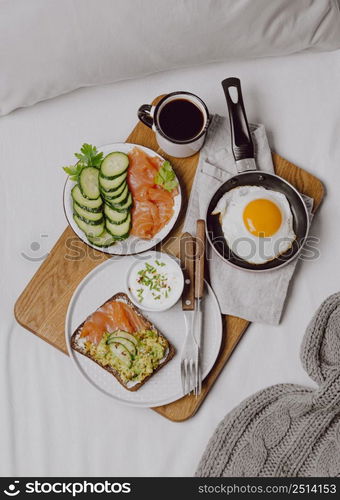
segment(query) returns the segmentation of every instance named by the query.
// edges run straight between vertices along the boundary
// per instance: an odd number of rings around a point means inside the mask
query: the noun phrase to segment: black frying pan
[[[254,148],[245,111],[242,95],[240,82],[239,78],[229,78],[224,80],[222,84],[227,102],[229,112],[232,148],[238,173],[223,184],[214,194],[207,209],[206,220],[207,237],[214,250],[227,262],[236,267],[251,271],[266,271],[278,268],[287,264],[297,257],[305,242],[309,229],[309,218],[307,208],[299,192],[289,183],[277,175],[257,170],[254,154]],[[291,248],[284,254],[263,264],[251,264],[237,256],[229,247],[224,237],[218,215],[211,215],[221,197],[237,186],[259,186],[282,193],[287,197],[293,215],[296,238]]]

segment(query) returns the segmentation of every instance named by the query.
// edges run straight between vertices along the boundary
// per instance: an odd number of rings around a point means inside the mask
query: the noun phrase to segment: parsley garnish
[[[154,180],[156,184],[161,186],[166,190],[170,192],[177,187],[178,183],[175,173],[169,161],[164,161],[157,174],[156,175]]]
[[[81,148],[79,153],[75,153],[76,158],[79,160],[75,165],[63,167],[64,171],[69,175],[71,180],[77,182],[80,174],[84,167],[92,167],[99,168],[101,164],[103,157],[103,153],[98,151],[96,147],[89,144],[84,143]]]

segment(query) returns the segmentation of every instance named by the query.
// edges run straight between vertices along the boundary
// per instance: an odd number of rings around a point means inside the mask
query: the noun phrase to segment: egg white
[[[241,186],[226,192],[220,200],[212,213],[213,215],[220,214],[219,218],[224,236],[230,249],[238,256],[249,263],[258,265],[266,263],[280,256],[290,249],[296,237],[293,227],[293,215],[288,200],[284,194],[258,186]],[[282,222],[280,227],[276,233],[269,237],[258,237],[249,232],[243,221],[243,213],[248,203],[257,199],[266,199],[272,201],[280,209],[282,217]]]

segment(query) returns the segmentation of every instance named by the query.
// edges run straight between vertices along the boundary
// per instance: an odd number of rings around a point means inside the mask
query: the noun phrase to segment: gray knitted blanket
[[[258,476],[275,477],[299,476],[303,477],[340,476],[340,292],[331,296],[321,305],[307,329],[302,343],[301,358],[305,370],[318,385],[316,390],[292,384],[279,384],[260,391],[244,401],[227,415],[219,425],[210,440],[200,462],[196,475],[201,477],[242,476],[254,477]]]

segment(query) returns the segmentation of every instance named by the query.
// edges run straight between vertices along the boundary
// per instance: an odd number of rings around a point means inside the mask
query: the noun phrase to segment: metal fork
[[[181,263],[184,275],[185,282],[182,297],[182,309],[184,314],[186,325],[186,335],[181,355],[181,375],[183,395],[193,392],[197,396],[198,380],[198,372],[199,352],[198,345],[195,339],[194,332],[195,308],[195,240],[188,232],[182,235],[180,243],[180,253]]]
[[[184,395],[192,393],[197,396],[198,382],[198,371],[199,351],[198,346],[194,337],[194,311],[188,311],[184,313],[187,328],[187,332],[185,341],[181,356],[181,376],[183,393]]]

